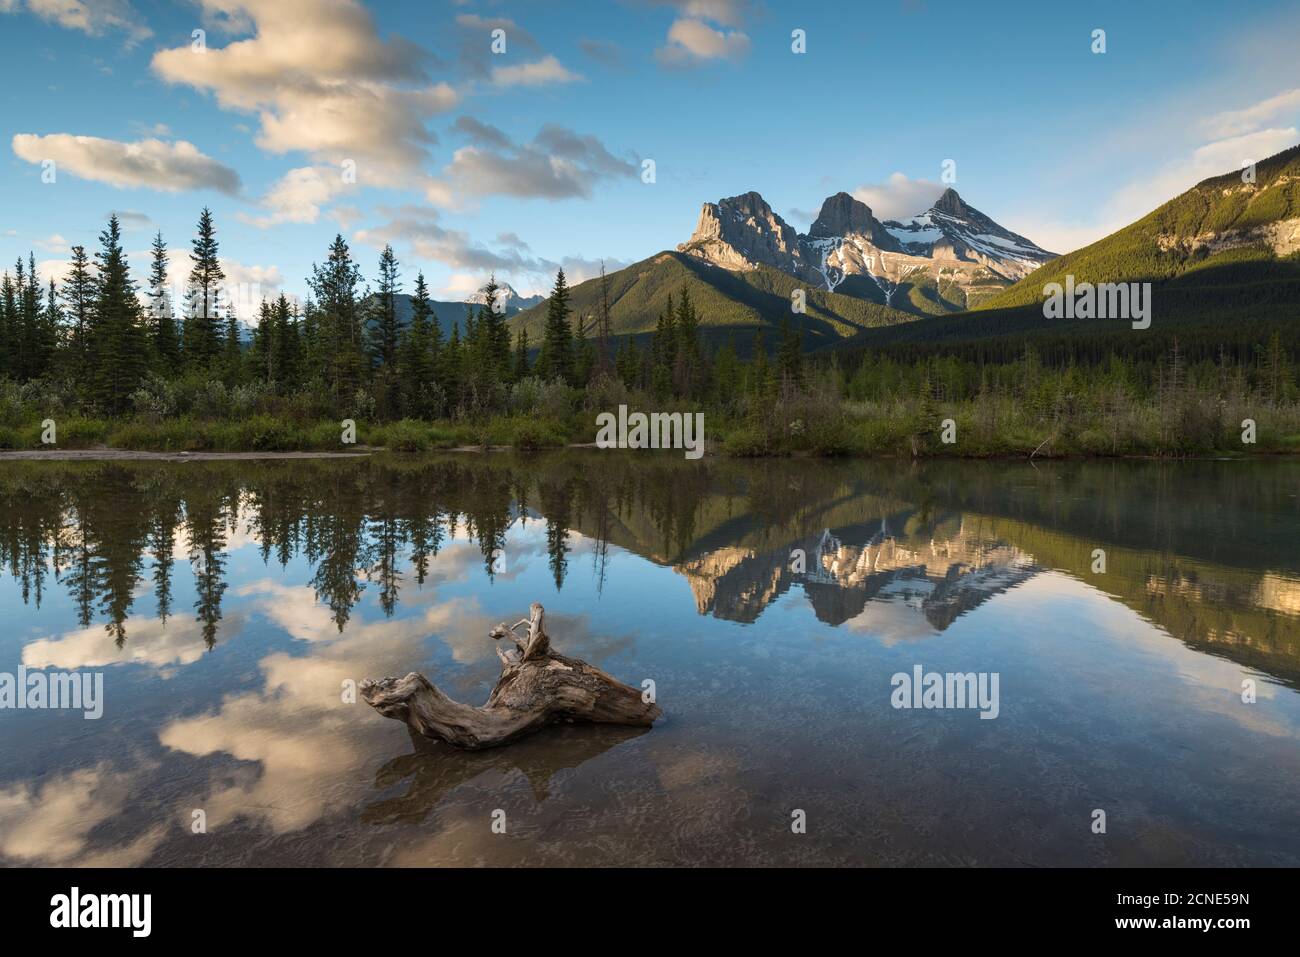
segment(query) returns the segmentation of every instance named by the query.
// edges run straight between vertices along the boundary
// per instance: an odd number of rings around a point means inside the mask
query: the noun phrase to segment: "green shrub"
[[[741,426],[727,435],[722,444],[722,454],[734,457],[758,457],[770,454],[772,450],[766,434],[756,427],[750,426]]]

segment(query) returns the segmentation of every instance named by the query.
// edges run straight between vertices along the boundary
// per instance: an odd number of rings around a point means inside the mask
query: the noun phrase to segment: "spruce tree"
[[[398,362],[401,386],[403,414],[422,418],[431,415],[430,404],[427,400],[431,384],[433,356],[430,347],[429,317],[430,309],[425,281],[422,272],[417,275],[416,287],[412,297],[412,318],[401,339]]]
[[[297,387],[300,356],[299,330],[294,311],[285,295],[281,293],[273,308],[272,364],[274,371],[277,390],[280,394],[289,394]]]
[[[193,265],[189,276],[188,300],[183,335],[183,347],[186,363],[192,368],[206,368],[221,355],[223,338],[220,283],[226,278],[219,261],[218,248],[211,211],[206,207],[201,211],[197,236],[192,242],[191,260]]]
[[[19,347],[18,342],[19,329],[17,315],[17,296],[11,276],[6,271],[0,283],[0,376],[17,376],[16,366]]]
[[[61,295],[67,309],[69,361],[70,370],[79,381],[83,381],[87,368],[87,339],[91,310],[95,294],[95,279],[84,246],[72,246],[69,272],[63,283]]]
[[[338,411],[349,411],[362,382],[364,359],[361,325],[356,288],[361,279],[360,269],[352,258],[346,242],[339,233],[332,244],[326,263],[322,266],[313,266],[313,273],[309,283],[315,295],[320,311],[320,345],[325,381]]]
[[[127,409],[130,393],[137,388],[144,373],[145,355],[145,337],[141,327],[140,306],[121,240],[120,225],[115,213],[100,236],[101,249],[96,255],[97,276],[93,304],[89,315],[88,344],[89,376],[92,395],[100,407],[109,414],[119,414]]]
[[[396,312],[396,296],[401,289],[399,265],[391,245],[386,245],[380,256],[377,281],[378,288],[372,301],[368,327],[368,345],[373,362],[381,368],[393,369],[396,362],[400,330]]]
[[[522,327],[517,332],[514,357],[513,380],[519,381],[529,376],[530,372],[528,354],[529,346],[527,329]]]
[[[546,380],[560,378],[570,382],[573,378],[573,363],[571,331],[569,321],[570,312],[569,301],[570,296],[563,269],[559,269],[548,303],[543,339],[536,369],[537,375]]]
[[[155,360],[159,371],[165,375],[171,376],[179,372],[180,354],[180,343],[171,299],[167,287],[169,262],[167,247],[159,230],[151,246],[151,264],[148,282],[150,332]]]
[[[783,315],[780,327],[780,340],[778,348],[778,368],[781,376],[793,386],[800,388],[803,384],[803,370],[801,333],[793,328],[788,317]]]

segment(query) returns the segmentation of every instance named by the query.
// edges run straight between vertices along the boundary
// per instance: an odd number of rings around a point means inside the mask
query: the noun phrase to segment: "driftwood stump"
[[[383,716],[405,722],[414,732],[471,751],[503,745],[555,722],[566,721],[648,727],[663,713],[656,704],[643,701],[642,692],[622,683],[590,664],[552,652],[544,626],[544,608],[535,601],[530,607],[530,617],[509,626],[500,623],[488,633],[493,639],[512,638],[517,650],[496,649],[503,670],[485,705],[477,708],[449,699],[421,674],[412,672],[401,678],[391,677],[364,681],[360,687],[362,697]],[[516,629],[528,625],[527,635],[520,635]]]

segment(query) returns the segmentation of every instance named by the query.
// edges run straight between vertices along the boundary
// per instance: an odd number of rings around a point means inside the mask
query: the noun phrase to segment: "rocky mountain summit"
[[[867,205],[844,191],[827,197],[807,234],[798,234],[756,191],[704,204],[694,234],[677,250],[729,271],[744,271],[767,265],[823,289],[859,297],[909,311],[942,312],[966,309],[1020,279],[1056,255],[1004,227],[968,204],[950,187],[926,211],[905,220],[880,221]]]

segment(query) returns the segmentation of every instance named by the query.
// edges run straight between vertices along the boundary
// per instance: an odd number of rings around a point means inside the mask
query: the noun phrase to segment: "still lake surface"
[[[459,454],[302,462],[0,462],[0,670],[101,671],[105,701],[98,721],[69,710],[0,710],[0,864],[106,865],[1300,865],[1300,461],[1153,463],[688,462],[669,454],[569,451],[535,456]],[[412,739],[405,726],[343,699],[344,682],[420,670],[452,697],[481,705],[500,671],[489,627],[522,617],[533,600],[544,603],[553,645],[636,686],[651,678],[666,717],[650,731],[565,725],[501,749],[471,754]],[[985,721],[977,709],[894,709],[891,677],[922,670],[999,675],[998,717]],[[505,811],[506,834],[492,832],[493,811]],[[792,833],[794,811],[805,812],[807,833]],[[1106,812],[1106,833],[1093,833],[1094,810]]]

